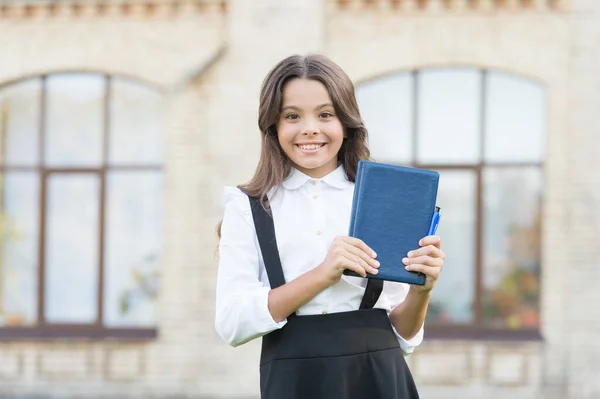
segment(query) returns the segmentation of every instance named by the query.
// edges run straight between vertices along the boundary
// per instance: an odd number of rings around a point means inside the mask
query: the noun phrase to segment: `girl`
[[[425,286],[415,286],[342,275],[343,269],[351,269],[363,276],[378,273],[377,256],[367,243],[347,236],[358,160],[369,159],[366,130],[360,116],[351,80],[337,65],[323,56],[291,56],[278,63],[266,76],[260,94],[259,125],[262,136],[262,148],[258,167],[252,180],[238,188],[226,187],[224,193],[224,217],[220,227],[219,262],[216,298],[216,330],[225,341],[235,347],[261,336],[260,389],[262,398],[287,399],[390,398],[418,398],[417,390],[404,358],[422,341],[424,320],[430,295],[442,268],[444,256],[438,236],[423,237],[417,248],[407,254],[404,263],[407,269],[422,272],[427,276]]]

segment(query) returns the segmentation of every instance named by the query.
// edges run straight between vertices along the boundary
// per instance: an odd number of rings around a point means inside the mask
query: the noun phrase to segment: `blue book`
[[[352,207],[349,235],[362,240],[377,253],[377,258],[380,263],[379,271],[377,275],[367,274],[368,278],[422,285],[425,283],[425,276],[421,273],[407,271],[402,261],[409,251],[419,248],[419,240],[436,230],[432,223],[436,209],[436,203],[439,179],[439,173],[435,171],[364,161],[359,161]],[[354,272],[346,270],[345,275],[360,276]]]

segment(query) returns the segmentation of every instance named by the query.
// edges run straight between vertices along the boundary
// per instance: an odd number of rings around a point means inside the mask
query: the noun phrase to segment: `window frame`
[[[475,175],[475,233],[474,258],[475,262],[474,279],[474,292],[473,321],[468,324],[445,324],[426,321],[426,339],[463,340],[537,341],[542,340],[541,325],[535,329],[515,329],[486,327],[483,323],[483,294],[484,268],[483,264],[484,250],[483,242],[484,224],[484,183],[483,176],[486,168],[498,168],[533,167],[538,168],[543,182],[545,173],[543,158],[540,162],[486,162],[485,157],[486,119],[486,106],[489,73],[497,71],[483,68],[474,68],[470,66],[442,66],[418,68],[402,72],[410,74],[412,81],[412,108],[411,135],[412,145],[410,163],[394,162],[396,164],[439,171],[472,171]],[[480,86],[479,100],[480,104],[479,135],[479,160],[475,163],[462,164],[458,163],[445,163],[435,164],[418,162],[419,130],[418,122],[419,114],[419,76],[421,72],[430,69],[458,69],[462,67],[473,69],[475,73],[479,74]],[[391,73],[371,80],[360,82],[359,84],[367,84],[379,78],[395,74]],[[543,218],[540,222],[540,233],[543,233]],[[544,267],[540,266],[540,285]],[[541,303],[542,296],[540,293],[540,315],[542,310]],[[441,209],[443,219],[443,203]],[[508,73],[512,76],[520,76],[514,74]],[[544,206],[542,200],[539,206]]]
[[[107,220],[106,214],[107,198],[107,176],[110,171],[164,171],[163,163],[157,164],[142,163],[138,164],[110,164],[109,161],[112,84],[114,78],[136,83],[152,89],[160,93],[159,89],[145,82],[130,78],[103,73],[74,71],[38,75],[5,83],[0,86],[0,91],[15,84],[35,80],[40,80],[38,140],[38,160],[36,165],[27,166],[21,165],[6,165],[4,159],[0,159],[0,175],[13,171],[37,172],[40,196],[37,200],[39,215],[38,225],[39,229],[37,263],[37,317],[36,324],[31,326],[0,326],[0,340],[90,339],[152,340],[158,336],[157,327],[107,327],[103,324],[104,312],[105,236]],[[96,319],[94,323],[87,324],[65,323],[49,323],[45,320],[46,262],[45,262],[47,207],[48,202],[47,193],[48,178],[53,175],[68,175],[70,174],[96,174],[99,178],[100,184],[99,217],[97,274],[98,294],[96,301]],[[47,77],[72,74],[102,77],[104,81],[104,92],[102,101],[103,113],[102,140],[102,163],[96,167],[48,167],[45,163],[46,122],[47,114]]]

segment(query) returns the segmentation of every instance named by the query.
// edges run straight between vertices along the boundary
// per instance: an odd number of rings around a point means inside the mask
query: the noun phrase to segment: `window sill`
[[[43,341],[74,340],[97,341],[108,340],[131,341],[148,341],[156,339],[158,335],[156,328],[110,328],[95,326],[67,325],[51,325],[40,327],[6,327],[0,328],[0,341]]]
[[[492,341],[517,342],[521,341],[530,342],[542,342],[544,339],[539,330],[488,329],[465,326],[427,326],[426,323],[424,340],[459,340],[482,341]]]

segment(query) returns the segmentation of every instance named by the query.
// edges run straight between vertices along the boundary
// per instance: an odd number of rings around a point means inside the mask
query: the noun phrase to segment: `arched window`
[[[537,337],[539,324],[540,264],[540,227],[546,121],[545,88],[537,83],[511,74],[467,68],[429,68],[421,70],[394,74],[356,85],[358,102],[370,135],[370,146],[374,160],[437,170],[441,173],[438,200],[442,217],[438,232],[443,238],[447,258],[443,275],[434,291],[428,313],[428,336],[483,336],[512,334],[518,337]]]
[[[160,93],[147,86],[127,79],[99,74],[69,74],[48,75],[0,86],[0,168],[1,176],[0,317],[0,336],[35,337],[75,335],[104,337],[108,335],[143,336],[151,334],[156,321],[155,302],[162,250],[163,180],[162,110]]]

